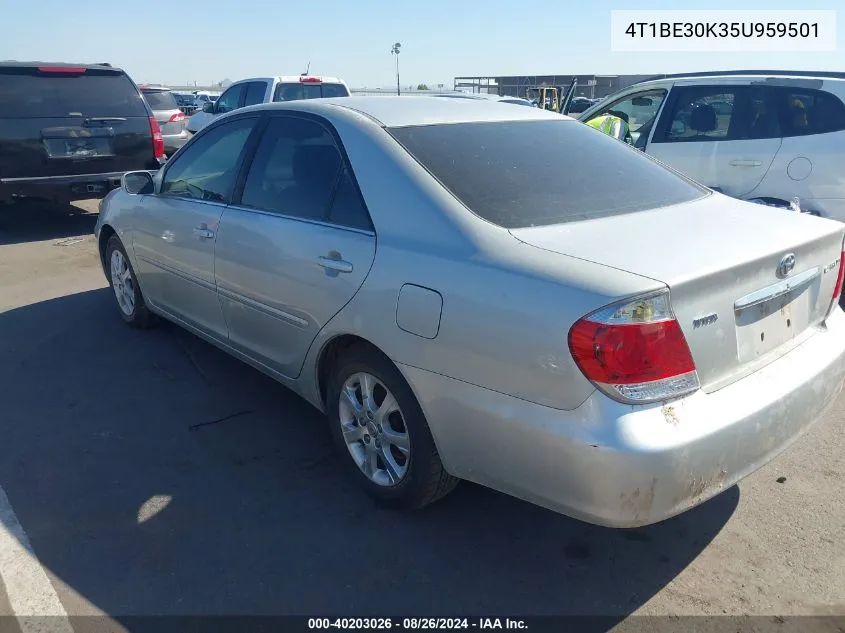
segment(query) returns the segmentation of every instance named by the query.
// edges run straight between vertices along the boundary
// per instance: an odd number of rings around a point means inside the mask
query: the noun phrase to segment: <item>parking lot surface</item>
[[[807,615],[845,613],[845,399],[840,398],[824,419],[776,461],[705,505],[663,524],[626,532],[594,527],[465,482],[445,500],[411,515],[380,509],[341,476],[324,419],[314,409],[266,377],[171,324],[141,333],[123,325],[96,256],[93,213],[74,217],[22,207],[0,216],[0,484],[65,612],[71,615],[241,614],[434,615],[477,614],[666,614]],[[0,591],[0,612],[16,602],[9,587]]]

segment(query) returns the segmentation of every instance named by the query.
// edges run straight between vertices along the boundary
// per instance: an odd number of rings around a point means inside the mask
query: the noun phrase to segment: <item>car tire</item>
[[[459,480],[444,469],[424,414],[410,387],[394,364],[375,348],[365,344],[355,344],[342,353],[335,363],[328,380],[326,408],[335,445],[350,476],[373,498],[385,505],[408,510],[421,508],[441,498],[453,490]],[[368,406],[361,406],[357,415],[348,394],[352,388],[357,405],[364,405],[364,375],[373,378],[369,411],[371,417],[367,417]],[[371,453],[376,453],[378,475],[369,475],[360,459],[371,460]],[[379,416],[392,407],[385,406],[389,394],[393,397],[398,409],[385,417]],[[408,454],[402,453],[401,442],[394,443],[404,429]],[[400,479],[395,478],[400,468],[404,468]]]
[[[112,235],[108,240],[105,253],[105,264],[109,285],[112,290],[120,315],[125,322],[132,327],[143,329],[150,327],[155,323],[155,315],[151,313],[146,305],[133,268],[122,243],[117,235]]]

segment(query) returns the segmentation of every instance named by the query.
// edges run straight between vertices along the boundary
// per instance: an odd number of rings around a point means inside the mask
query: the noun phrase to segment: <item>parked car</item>
[[[330,98],[260,105],[231,112],[202,129],[161,171],[126,174],[123,188],[106,197],[95,229],[104,268],[121,317],[131,326],[145,327],[164,316],[278,380],[325,413],[347,471],[377,500],[416,508],[445,495],[462,477],[584,520],[611,526],[639,526],[673,516],[727,489],[781,452],[832,404],[845,379],[845,315],[834,300],[842,284],[844,225],[821,218],[778,212],[710,191],[617,141],[558,113],[475,100],[407,96]]]
[[[806,212],[845,221],[845,179],[839,166],[845,139],[845,73],[774,71],[729,71],[665,76],[636,84],[618,92],[582,114],[579,120],[586,122],[609,111],[621,112],[630,119],[631,141],[635,146],[703,184],[738,198],[767,200],[786,208],[796,196]]]
[[[202,110],[190,117],[187,127],[190,132],[194,133],[206,125],[219,115],[244,107],[264,103],[290,101],[334,97],[348,97],[350,93],[347,84],[339,78],[302,75],[245,79],[231,84],[215,103],[202,105]]]
[[[194,105],[195,99],[194,95],[190,93],[179,92],[173,91],[173,95],[180,110],[187,116],[192,115],[198,108]]]
[[[142,94],[150,107],[160,127],[163,139],[165,154],[170,156],[177,151],[190,137],[186,127],[187,118],[180,108],[175,96],[168,88],[160,86],[145,86],[140,87]]]
[[[118,186],[124,172],[142,169],[157,169],[165,156],[160,128],[136,86],[123,70],[105,65],[82,65],[35,62],[0,62],[0,203],[25,197],[40,198],[63,204],[76,199],[101,198],[110,190]]]

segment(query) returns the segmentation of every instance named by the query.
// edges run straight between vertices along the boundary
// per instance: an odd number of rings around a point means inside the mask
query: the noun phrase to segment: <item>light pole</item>
[[[397,95],[401,95],[400,86],[399,63],[399,55],[401,47],[401,43],[397,42],[392,45],[391,52],[395,56],[396,62],[396,69],[397,91]]]

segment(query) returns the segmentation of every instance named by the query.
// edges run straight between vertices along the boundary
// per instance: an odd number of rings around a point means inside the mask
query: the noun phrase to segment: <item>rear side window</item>
[[[607,217],[685,202],[707,195],[706,190],[668,170],[641,152],[581,123],[562,119],[558,120],[465,123],[394,128],[389,130],[393,137],[456,197],[475,214],[502,227],[513,228],[549,225]]]
[[[321,125],[316,122],[293,117],[274,117],[270,121],[258,146],[242,192],[241,205],[295,217],[313,220],[325,220],[328,209],[342,165],[342,158],[330,133]]]
[[[172,110],[178,108],[178,102],[172,93],[168,91],[151,91],[143,90],[142,92],[152,110]]]
[[[784,136],[798,136],[833,132],[845,130],[845,104],[833,94],[827,92],[814,90],[798,90],[790,88],[774,88],[775,100],[780,111]]]
[[[277,85],[274,93],[273,100],[277,102],[322,98],[349,96],[349,92],[343,84],[325,83],[320,84],[300,83],[281,83]]]
[[[41,72],[34,68],[0,68],[0,116],[7,118],[62,118],[70,116],[97,117],[147,117],[147,112],[142,97],[135,86],[123,72],[87,69],[84,73],[73,73]]]

